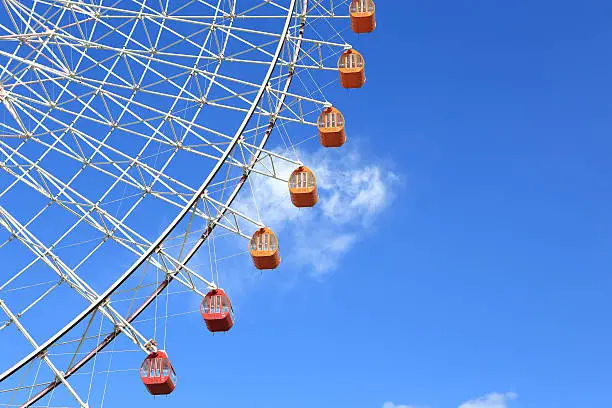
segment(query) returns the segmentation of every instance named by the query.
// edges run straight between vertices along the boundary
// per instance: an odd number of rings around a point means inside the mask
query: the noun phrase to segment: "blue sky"
[[[259,276],[250,269],[232,272],[252,275],[250,279],[229,280],[239,314],[236,327],[227,335],[210,337],[197,315],[180,321],[169,333],[170,355],[181,379],[173,398],[157,398],[155,407],[198,406],[257,408],[551,408],[612,406],[610,366],[612,337],[609,321],[612,255],[611,160],[612,25],[612,3],[604,1],[442,1],[402,2],[400,12],[388,2],[378,1],[377,28],[372,35],[348,38],[367,60],[367,84],[363,89],[348,92],[333,86],[326,95],[341,106],[349,124],[350,141],[342,152],[313,153],[308,157],[327,173],[340,172],[348,189],[336,197],[346,210],[338,212],[325,205],[339,185],[330,185],[314,215],[281,216],[279,238],[313,243],[300,247],[282,246],[290,261],[278,271]],[[108,407],[142,402],[144,390],[133,374],[128,382],[110,384]]]
[[[395,197],[369,223],[351,223],[359,239],[345,252],[336,269],[314,279],[310,270],[279,270],[279,274],[249,288],[240,300],[240,325],[228,336],[203,341],[203,351],[214,348],[207,358],[224,380],[210,381],[194,373],[184,373],[174,403],[202,401],[184,393],[200,388],[207,405],[234,407],[341,407],[364,408],[396,407],[527,408],[591,406],[612,406],[609,390],[612,333],[608,319],[611,259],[610,162],[611,27],[612,4],[601,1],[544,1],[507,3],[484,1],[402,2],[402,12],[379,1],[377,31],[352,42],[367,57],[367,84],[361,91],[333,91],[350,123],[351,142],[347,149],[359,155],[359,169],[375,164],[383,174],[392,173],[400,178],[385,191]]]
[[[368,84],[344,101],[354,139],[351,146],[360,151],[363,159],[399,174],[404,182],[392,203],[364,233],[362,240],[346,254],[338,268],[321,282],[302,279],[296,287],[284,293],[261,289],[243,302],[240,331],[230,336],[236,347],[225,359],[232,389],[240,383],[238,391],[223,395],[224,406],[270,407],[381,407],[387,400],[399,405],[453,407],[493,392],[517,394],[508,407],[525,408],[591,406],[612,406],[609,390],[612,333],[608,322],[611,254],[610,165],[610,76],[611,4],[601,1],[514,2],[408,2],[401,13],[386,4],[379,4],[377,32],[353,42],[367,56]]]

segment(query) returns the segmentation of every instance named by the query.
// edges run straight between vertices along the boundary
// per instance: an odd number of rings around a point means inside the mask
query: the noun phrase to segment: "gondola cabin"
[[[273,231],[268,228],[261,228],[255,232],[250,241],[250,253],[256,268],[262,270],[274,269],[280,265],[281,260],[279,250],[278,240]]]
[[[365,83],[365,62],[361,54],[355,50],[351,49],[347,49],[340,57],[338,61],[338,67],[341,86],[348,89],[353,88],[361,88]]]
[[[356,33],[368,33],[373,32],[376,26],[375,13],[375,5],[373,0],[352,0],[349,9],[351,25],[352,30]]]
[[[342,146],[346,141],[345,124],[344,117],[340,111],[333,107],[325,108],[320,115],[318,121],[318,130],[321,144],[325,147],[331,148]]]
[[[165,351],[160,350],[150,354],[144,361],[141,366],[140,373],[141,380],[151,395],[165,395],[169,394],[175,389],[177,382],[177,377]]]
[[[227,332],[233,327],[234,319],[233,312],[230,300],[226,293],[221,289],[213,289],[206,294],[202,301],[200,308],[201,314],[209,331],[214,333],[217,332]]]
[[[318,199],[315,174],[311,170],[304,166],[301,166],[294,170],[289,179],[289,188],[291,200],[294,205],[299,208],[308,207],[312,207],[317,203]]]

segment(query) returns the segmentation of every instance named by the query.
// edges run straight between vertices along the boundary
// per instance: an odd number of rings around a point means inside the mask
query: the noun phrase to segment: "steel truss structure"
[[[260,217],[250,175],[288,182],[279,168],[300,166],[299,145],[315,137],[318,113],[332,104],[325,98],[324,88],[337,81],[336,64],[339,54],[349,47],[339,32],[348,29],[348,0],[2,0],[4,17],[0,17],[0,245],[0,346],[12,348],[0,358],[0,406],[103,406],[106,387],[94,386],[98,361],[120,339],[145,355],[157,349],[162,334],[156,327],[165,325],[157,312],[159,300],[187,292],[203,296],[218,285],[218,263],[225,245],[227,258],[241,252],[221,241],[234,236],[250,239],[252,231],[266,224]],[[191,262],[200,249],[208,250],[211,278]],[[250,205],[234,205],[242,189],[243,195]],[[160,215],[156,225],[151,214]],[[155,307],[151,318],[145,313]]]

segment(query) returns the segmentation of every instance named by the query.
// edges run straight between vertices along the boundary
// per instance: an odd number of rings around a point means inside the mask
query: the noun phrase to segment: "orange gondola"
[[[250,242],[250,253],[254,263],[255,267],[261,270],[274,269],[280,265],[281,260],[279,250],[278,239],[271,229],[263,227],[256,231],[253,235]]]
[[[140,373],[141,380],[151,395],[165,395],[169,394],[175,389],[177,382],[177,377],[166,353],[159,349],[158,351],[150,354],[144,361],[141,366]]]
[[[313,172],[305,166],[301,166],[294,170],[289,179],[289,186],[291,201],[297,207],[313,207],[318,201],[318,197],[316,183],[316,178]]]
[[[206,294],[202,301],[200,308],[201,314],[209,331],[213,332],[228,332],[233,326],[234,320],[233,311],[230,300],[226,293],[221,289],[213,289]]]
[[[373,0],[352,0],[349,9],[352,30],[356,33],[370,33],[376,28],[375,11],[375,5]]]
[[[342,87],[347,88],[361,88],[365,83],[365,62],[361,54],[355,50],[351,49],[347,49],[340,57],[338,61],[338,68],[340,76],[340,82]]]
[[[320,115],[318,121],[318,127],[321,144],[325,147],[341,147],[346,141],[345,124],[344,117],[340,111],[333,107],[325,108]]]

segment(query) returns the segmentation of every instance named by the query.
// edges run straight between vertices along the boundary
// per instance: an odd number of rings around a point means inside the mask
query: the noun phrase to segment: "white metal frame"
[[[89,302],[89,306],[42,344],[37,343],[19,321],[19,317],[42,299],[37,299],[16,316],[0,298],[0,307],[10,319],[4,326],[14,324],[35,349],[0,375],[0,384],[40,356],[58,378],[24,404],[29,407],[61,384],[65,385],[81,407],[87,406],[66,380],[123,332],[144,352],[155,350],[155,346],[133,326],[132,322],[175,280],[193,292],[204,295],[192,278],[213,289],[217,284],[202,277],[187,265],[218,225],[235,235],[250,239],[241,229],[239,220],[261,227],[261,222],[233,208],[232,204],[252,172],[287,182],[276,173],[274,161],[281,160],[298,166],[302,163],[265,148],[277,121],[316,126],[316,121],[305,120],[302,103],[323,107],[330,106],[329,102],[309,94],[304,96],[289,91],[296,71],[321,70],[336,71],[334,60],[328,68],[320,47],[346,48],[348,44],[303,37],[308,20],[346,18],[334,14],[334,8],[318,15],[312,11],[323,8],[321,0],[289,0],[287,8],[268,0],[286,13],[282,32],[278,34],[232,26],[233,20],[282,18],[278,16],[250,16],[235,14],[235,2],[229,1],[233,11],[225,14],[218,5],[210,23],[201,23],[208,32],[207,41],[215,27],[226,34],[225,48],[230,37],[242,41],[251,48],[259,48],[256,44],[245,42],[236,32],[270,36],[277,45],[274,54],[260,50],[272,59],[268,62],[213,54],[182,57],[219,62],[212,73],[193,65],[192,73],[209,79],[207,95],[213,84],[227,91],[230,98],[249,103],[248,109],[229,105],[218,99],[199,98],[171,79],[166,78],[178,91],[173,106],[183,101],[244,112],[244,119],[232,137],[202,126],[169,112],[157,111],[163,121],[156,127],[140,117],[140,123],[149,129],[150,134],[140,134],[121,124],[119,116],[103,140],[95,139],[73,125],[84,116],[92,122],[108,125],[89,104],[97,96],[125,103],[124,115],[130,104],[155,112],[155,108],[139,106],[137,102],[105,87],[108,78],[122,82],[123,91],[131,85],[113,72],[115,66],[103,67],[107,76],[101,81],[91,81],[62,66],[59,55],[54,68],[36,61],[45,52],[52,52],[49,43],[57,42],[77,53],[81,61],[91,59],[85,50],[93,44],[85,40],[73,45],[74,37],[57,26],[38,33],[35,27],[45,26],[32,15],[24,20],[25,6],[14,0],[3,0],[4,6],[16,13],[31,32],[0,37],[0,41],[17,41],[21,44],[36,43],[40,46],[31,58],[23,58],[0,50],[0,55],[24,67],[19,74],[9,73],[14,82],[36,94],[33,84],[24,79],[27,71],[34,68],[41,79],[54,84],[82,106],[79,112],[64,110],[65,114],[75,116],[71,124],[44,112],[44,97],[37,95],[33,98],[18,97],[0,82],[0,100],[19,127],[10,129],[17,139],[40,144],[46,151],[36,162],[20,151],[23,144],[16,148],[0,134],[0,155],[6,158],[0,164],[0,169],[16,180],[0,194],[0,199],[17,183],[23,184],[78,217],[77,225],[82,221],[138,256],[137,260],[101,294],[97,293],[55,254],[53,249],[64,237],[47,247],[27,228],[42,212],[23,224],[0,206],[0,224],[59,276],[58,286],[65,282]],[[115,178],[114,186],[123,183],[142,192],[142,197],[151,196],[182,210],[154,242],[150,242],[123,222],[141,201],[136,202],[123,218],[117,219],[72,187],[38,165],[38,161],[52,151],[84,164],[79,173],[90,168]],[[92,317],[98,310],[117,327],[66,373],[59,372],[46,354],[51,347],[88,317]],[[188,134],[198,138],[219,156],[191,149],[190,153],[216,160],[216,164],[198,189],[194,189],[163,172],[176,153],[187,148],[180,140],[169,138],[160,131],[162,124],[174,122]],[[148,263],[165,272],[166,277],[131,315],[124,317],[111,306],[111,296],[138,270]],[[178,258],[165,249],[165,244],[184,221],[196,218],[206,221],[207,227],[184,254],[185,241]],[[269,64],[264,80],[258,84],[219,74],[220,63]],[[35,4],[81,13],[104,26],[104,6],[77,1],[53,2],[45,0],[35,0]],[[124,153],[106,142],[116,128],[143,137],[148,141],[136,158]],[[208,193],[218,173],[227,165],[242,168],[242,177],[236,181],[230,193],[223,202]],[[157,169],[138,159],[152,142],[175,150],[165,165]],[[110,163],[111,170],[75,151],[61,140],[69,135],[77,138]],[[247,128],[256,115],[269,117],[268,123],[260,126],[264,136],[256,142],[247,141]],[[22,118],[33,119],[32,112],[65,129],[60,133],[37,120],[39,132],[30,131]],[[61,80],[75,81],[90,89],[90,99],[82,102]],[[168,18],[150,9],[141,1],[141,12],[137,18],[161,24]],[[153,57],[146,57],[125,49],[113,49],[124,58],[143,59],[146,69],[152,70]],[[247,94],[236,92],[219,81],[226,81],[254,89]],[[154,180],[149,184],[129,174],[134,167]],[[107,155],[113,153],[131,164],[122,168]],[[251,161],[237,160],[233,155],[242,150],[249,152]],[[224,150],[202,134],[210,134],[224,141]],[[294,19],[300,19],[297,36],[290,33]],[[273,76],[278,67],[288,70],[283,78]],[[283,86],[277,89],[270,86],[271,81],[283,79]],[[24,269],[0,286],[0,291],[21,274]],[[272,98],[267,110],[261,102],[265,97]],[[55,140],[51,144],[39,135],[51,135]],[[228,25],[215,25],[218,19],[230,20]],[[0,79],[9,72],[6,65],[0,72]],[[126,43],[135,42],[130,33],[125,39]],[[260,165],[268,159],[272,169]],[[184,238],[195,232],[187,227]],[[287,51],[291,58],[285,60],[283,51]],[[287,104],[287,97],[295,100],[292,105]],[[97,250],[97,245],[81,263]],[[253,101],[246,98],[256,92]],[[58,109],[51,103],[45,108]],[[305,51],[303,44],[313,45]],[[156,183],[163,190],[154,190]]]

